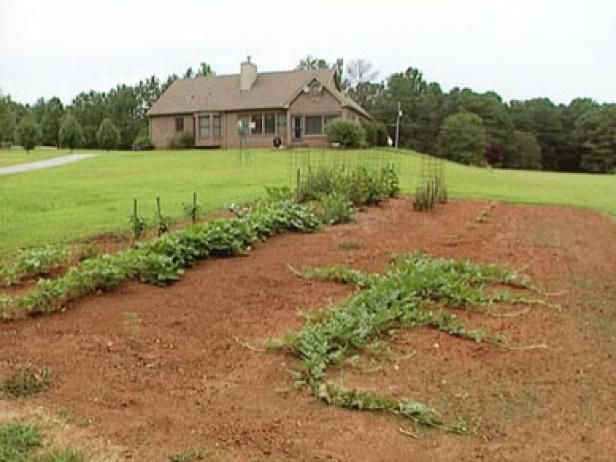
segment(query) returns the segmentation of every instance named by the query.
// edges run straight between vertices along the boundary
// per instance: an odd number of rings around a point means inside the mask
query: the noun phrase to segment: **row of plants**
[[[464,422],[446,423],[437,411],[416,400],[397,399],[357,390],[351,390],[327,380],[328,368],[359,352],[371,342],[383,338],[393,329],[404,327],[425,326],[437,329],[448,334],[477,342],[503,343],[506,339],[489,333],[483,329],[471,329],[453,314],[443,309],[435,310],[435,306],[485,312],[496,302],[521,303],[530,304],[536,301],[513,295],[509,290],[487,290],[489,285],[505,285],[511,287],[533,289],[532,283],[528,278],[495,265],[479,265],[466,260],[438,259],[419,252],[399,256],[391,261],[384,274],[368,274],[340,265],[295,272],[303,277],[354,285],[358,289],[355,294],[328,309],[310,315],[301,330],[287,333],[282,339],[265,342],[267,347],[288,349],[301,359],[301,370],[296,373],[296,387],[306,387],[316,396],[330,405],[353,409],[385,412],[405,417],[420,425],[440,428],[454,432],[465,432],[466,428]]]
[[[316,232],[320,227],[320,222],[309,207],[288,201],[257,205],[246,213],[230,219],[221,219],[202,224],[196,224],[185,229],[167,234],[148,242],[137,243],[134,248],[111,255],[105,255],[89,258],[70,268],[60,277],[53,279],[40,279],[36,288],[16,300],[4,295],[0,302],[0,307],[5,318],[13,317],[20,312],[31,313],[46,313],[58,310],[71,300],[98,291],[109,291],[128,278],[152,284],[164,285],[181,278],[184,269],[208,257],[243,255],[248,253],[253,243],[283,232]]]
[[[18,284],[24,279],[48,273],[66,262],[70,256],[70,252],[68,248],[59,246],[50,246],[52,245],[36,249],[30,249],[18,250],[13,261],[6,261],[0,264],[0,286],[12,286]]]

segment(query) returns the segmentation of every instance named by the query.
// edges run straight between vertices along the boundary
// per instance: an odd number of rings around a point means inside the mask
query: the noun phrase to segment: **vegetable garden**
[[[572,404],[570,394],[588,389],[607,390],[615,367],[603,358],[612,342],[616,316],[603,310],[605,320],[594,319],[597,306],[604,310],[613,286],[615,249],[604,246],[614,232],[614,223],[590,212],[449,200],[443,165],[428,159],[416,175],[418,196],[399,198],[401,166],[385,157],[325,159],[316,152],[312,159],[288,157],[289,186],[268,187],[264,198],[230,205],[227,216],[202,221],[198,195],[185,203],[186,224],[171,226],[165,217],[165,195],[159,196],[156,217],[148,224],[129,198],[126,215],[134,237],[131,244],[111,253],[81,245],[78,250],[57,246],[19,252],[2,271],[0,338],[7,358],[0,366],[0,405],[43,406],[48,414],[62,411],[65,430],[80,426],[87,436],[53,448],[75,447],[80,460],[390,460],[431,459],[437,450],[457,458],[475,452],[538,461],[566,446],[574,456],[591,453],[598,460],[607,453],[603,444],[586,444],[556,431],[562,417],[554,411],[565,405],[567,426],[595,440],[606,438],[597,418],[612,423],[613,417],[601,391]],[[42,440],[39,423],[18,430],[34,432],[36,441],[23,454],[38,450]],[[587,371],[575,384],[558,385],[578,368]],[[580,236],[580,224],[597,230],[593,238]],[[115,444],[88,443],[89,436],[100,437]],[[587,336],[593,335],[593,353],[584,348]],[[555,233],[547,242],[542,223]],[[571,286],[571,271],[581,283]],[[529,429],[539,434],[528,441]],[[566,228],[558,223],[581,223]]]

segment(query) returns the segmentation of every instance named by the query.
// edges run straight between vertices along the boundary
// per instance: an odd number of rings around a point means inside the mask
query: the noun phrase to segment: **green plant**
[[[33,118],[29,117],[25,117],[18,125],[15,132],[16,138],[16,142],[22,146],[28,153],[40,142],[41,136],[41,132],[39,126]]]
[[[453,314],[443,311],[432,311],[435,304],[458,309],[472,309],[489,306],[500,301],[512,303],[533,303],[504,291],[489,293],[485,290],[488,284],[508,285],[520,288],[533,288],[528,278],[494,265],[478,265],[466,260],[452,260],[433,258],[418,252],[399,256],[391,261],[384,275],[373,274],[368,275],[341,265],[295,272],[303,277],[352,284],[360,290],[337,305],[308,318],[303,328],[296,332],[287,333],[282,340],[268,343],[272,347],[287,347],[301,358],[302,369],[297,375],[296,385],[309,387],[313,394],[329,404],[354,409],[387,412],[406,417],[419,424],[437,427],[456,432],[462,427],[455,424],[443,424],[438,413],[417,401],[395,399],[355,390],[351,390],[329,383],[326,379],[326,370],[331,365],[340,363],[353,352],[360,351],[375,339],[381,338],[393,328],[419,326],[427,326],[455,336],[480,343],[486,341],[497,344],[503,341],[502,337],[491,335],[483,329],[469,329]]]
[[[33,425],[17,422],[9,422],[5,423],[0,423],[0,462],[32,462],[32,454],[40,445],[41,441],[41,437],[39,429]]]
[[[366,142],[366,134],[363,127],[360,124],[350,120],[340,119],[336,119],[327,124],[326,129],[326,133],[328,142],[337,144],[343,147],[350,148],[358,148],[364,146]]]
[[[59,132],[59,142],[61,146],[68,147],[71,151],[76,147],[81,146],[84,142],[84,135],[82,127],[77,120],[72,114],[67,114],[64,118],[61,124]]]
[[[38,394],[46,390],[50,384],[51,374],[51,370],[46,367],[37,367],[30,363],[16,366],[15,370],[11,375],[0,380],[0,398],[9,399],[14,399]]]
[[[40,457],[36,459],[36,462],[86,462],[86,458],[81,450],[69,448],[63,449],[54,449]]]
[[[149,150],[154,149],[154,145],[152,143],[150,139],[149,133],[147,129],[146,129],[139,132],[135,138],[132,144],[132,151],[138,151]]]
[[[45,247],[37,249],[18,250],[13,262],[0,267],[0,282],[8,286],[18,284],[24,278],[48,273],[68,259],[70,253],[68,247],[54,246],[49,245]]]
[[[317,214],[323,223],[330,224],[347,223],[351,221],[353,214],[357,211],[353,207],[351,202],[347,200],[343,194],[337,192],[333,192],[326,195],[322,198],[317,209]]]
[[[197,192],[193,193],[193,199],[192,203],[188,203],[184,204],[184,209],[185,215],[191,218],[192,223],[195,224],[200,208],[200,207],[197,202]]]
[[[80,247],[76,255],[77,260],[80,262],[97,256],[100,254],[101,250],[96,244],[92,243],[86,243]]]
[[[358,243],[354,241],[340,241],[336,246],[337,249],[341,251],[351,251],[358,250],[360,247],[359,243]]]
[[[112,149],[117,148],[120,142],[120,133],[116,125],[108,118],[104,118],[101,123],[96,134],[96,138],[99,146],[100,147],[108,151]]]
[[[129,222],[131,223],[133,230],[133,234],[135,241],[142,237],[145,232],[146,227],[146,223],[144,219],[138,214],[137,203],[137,199],[134,199],[133,204],[133,213],[129,217]]]
[[[292,200],[294,196],[293,192],[290,187],[286,186],[278,187],[273,187],[265,186],[266,193],[269,201],[275,202],[286,201]]]
[[[168,232],[170,228],[171,220],[169,217],[163,215],[161,211],[161,204],[160,197],[157,197],[157,206],[155,214],[154,221],[156,225],[158,234],[160,236],[163,234]]]
[[[204,450],[200,449],[192,449],[187,451],[174,455],[168,457],[169,462],[192,462],[201,460],[205,460],[209,455],[209,451]]]
[[[170,145],[171,148],[178,149],[186,149],[194,147],[194,141],[195,143],[194,137],[191,133],[187,132],[182,132],[172,138]]]

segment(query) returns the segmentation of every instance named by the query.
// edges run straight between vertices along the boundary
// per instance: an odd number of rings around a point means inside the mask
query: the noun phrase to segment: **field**
[[[240,202],[264,195],[264,186],[291,185],[294,179],[289,153],[255,149],[241,165],[236,151],[201,151],[123,152],[101,153],[95,158],[58,168],[22,174],[0,177],[0,256],[9,254],[19,247],[43,245],[47,243],[69,242],[103,233],[128,231],[133,197],[138,199],[142,215],[150,219],[154,212],[156,196],[161,196],[164,214],[177,218],[182,216],[183,204],[191,201],[193,192],[197,192],[203,213],[218,210],[233,202]],[[535,204],[555,204],[581,207],[616,215],[616,176],[497,170],[469,167],[448,163],[446,167],[447,182],[452,197],[489,199]],[[386,161],[393,161],[399,168],[403,193],[413,193],[422,167],[421,156],[411,152],[382,151],[378,154]],[[316,150],[294,154],[296,163],[300,157],[318,159],[339,154]],[[362,162],[361,158],[376,155],[363,152],[342,153],[348,161]],[[50,153],[38,150],[31,157],[38,159]]]

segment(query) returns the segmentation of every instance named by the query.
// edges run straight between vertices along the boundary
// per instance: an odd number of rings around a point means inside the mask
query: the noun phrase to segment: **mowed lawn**
[[[49,243],[69,242],[107,232],[130,231],[129,219],[133,198],[138,198],[140,214],[151,221],[155,211],[156,195],[161,197],[164,214],[175,218],[183,216],[183,204],[191,201],[193,192],[197,193],[203,213],[220,209],[233,202],[240,202],[263,196],[265,186],[292,185],[296,166],[309,161],[314,165],[329,163],[332,156],[337,156],[347,163],[360,163],[367,159],[374,165],[378,156],[382,156],[382,162],[393,161],[401,173],[401,185],[404,193],[412,193],[419,181],[423,156],[407,151],[396,153],[391,151],[371,152],[293,151],[252,150],[241,162],[237,151],[187,150],[183,151],[129,152],[100,153],[96,157],[56,168],[0,177],[0,254],[9,254],[19,247],[40,246]],[[589,208],[616,215],[616,175],[607,176],[500,170],[470,167],[447,163],[445,169],[451,198],[479,198],[538,204],[558,204]],[[31,158],[38,160],[45,152],[35,151]]]
[[[69,150],[50,148],[43,148],[34,150],[28,153],[20,147],[15,147],[8,149],[0,149],[0,168],[8,166],[37,161],[70,154]]]

